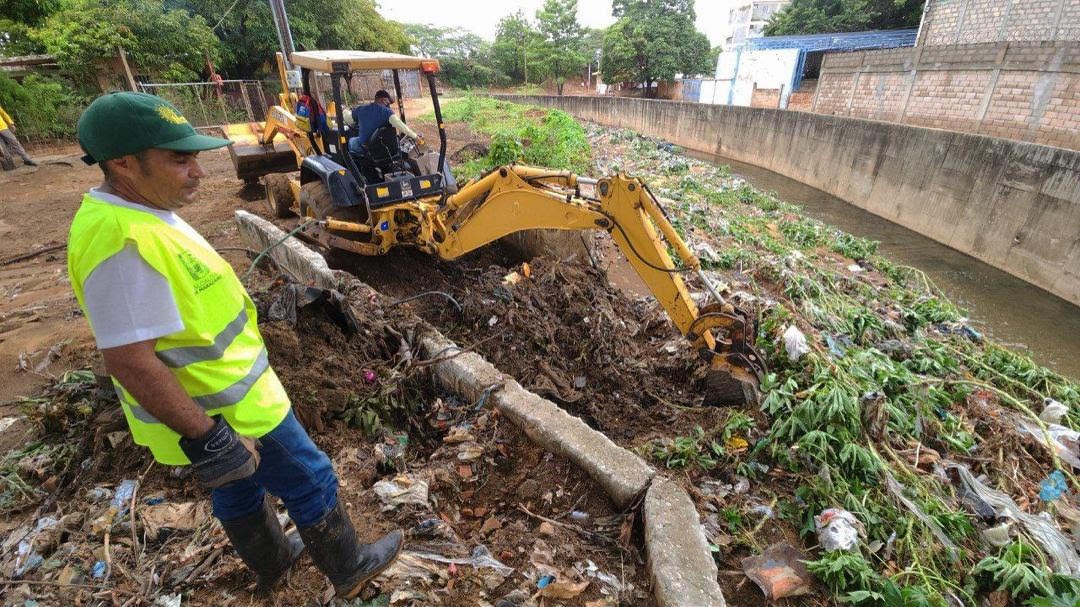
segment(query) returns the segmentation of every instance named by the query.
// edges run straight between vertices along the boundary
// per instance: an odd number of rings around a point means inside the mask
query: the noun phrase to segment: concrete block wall
[[[813,105],[813,101],[816,94],[818,80],[803,80],[798,89],[792,92],[789,97],[787,109],[801,111],[810,111]]]
[[[1080,41],[1080,0],[928,0],[917,46],[952,45],[964,43],[1056,41]]]
[[[882,120],[1015,139],[1071,149],[1080,149],[1080,42],[1007,42],[907,48],[825,55],[812,111],[827,114]]]
[[[560,108],[578,117],[614,127],[627,128],[693,149],[760,166],[810,185],[977,258],[1080,306],[1080,152],[985,136],[807,112],[611,97],[499,96],[508,100]]]

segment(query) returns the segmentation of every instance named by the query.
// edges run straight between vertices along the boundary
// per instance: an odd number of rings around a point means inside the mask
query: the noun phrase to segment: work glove
[[[180,438],[179,445],[185,454],[189,458],[198,481],[207,488],[216,488],[249,477],[255,473],[259,464],[259,456],[254,443],[251,439],[237,435],[221,415],[211,417],[215,422],[213,428],[200,438],[194,439]]]

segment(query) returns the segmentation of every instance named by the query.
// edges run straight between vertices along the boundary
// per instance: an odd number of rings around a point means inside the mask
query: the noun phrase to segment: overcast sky
[[[495,3],[466,1],[456,2],[449,0],[380,0],[380,11],[384,17],[403,23],[424,23],[447,27],[459,27],[473,32],[488,40],[494,39],[498,21],[504,16],[520,9],[533,21],[544,0],[505,0]],[[741,0],[697,0],[695,6],[697,17],[697,28],[708,36],[713,46],[720,44],[726,34],[728,11]],[[613,23],[610,0],[578,0],[578,21],[583,25],[596,28],[607,27]]]

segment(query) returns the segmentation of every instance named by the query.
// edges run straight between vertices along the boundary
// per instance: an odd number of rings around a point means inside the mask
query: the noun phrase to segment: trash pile
[[[347,288],[344,293],[308,289],[278,279],[255,294],[270,358],[316,442],[330,455],[341,480],[341,490],[362,538],[370,538],[396,527],[407,529],[407,549],[355,605],[537,606],[555,600],[592,607],[651,604],[634,515],[617,512],[599,487],[565,460],[539,449],[483,402],[469,403],[436,387],[411,345],[418,322],[407,310]],[[255,581],[232,551],[221,527],[211,515],[209,500],[182,469],[155,465],[144,450],[133,446],[110,390],[100,390],[92,372],[74,372],[23,405],[42,433],[38,441],[5,457],[6,522],[0,540],[0,594],[4,605],[101,605],[207,606],[251,601]],[[329,585],[304,556],[287,586],[274,595],[275,604],[305,605],[334,603]],[[287,514],[279,506],[279,518],[288,525]]]

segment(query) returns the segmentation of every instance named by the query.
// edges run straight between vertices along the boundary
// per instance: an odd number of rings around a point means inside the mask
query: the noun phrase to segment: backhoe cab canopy
[[[435,73],[439,71],[439,60],[393,53],[340,50],[323,50],[321,51],[307,51],[295,52],[290,55],[290,61],[295,66],[325,73],[366,70],[397,69],[415,69],[427,73]]]

